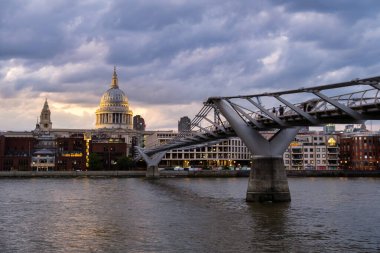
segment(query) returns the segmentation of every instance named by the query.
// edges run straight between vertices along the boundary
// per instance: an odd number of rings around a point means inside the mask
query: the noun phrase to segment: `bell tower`
[[[52,129],[52,125],[51,118],[50,119],[51,113],[48,104],[47,99],[46,99],[42,110],[40,116],[40,129],[43,131],[49,131]]]

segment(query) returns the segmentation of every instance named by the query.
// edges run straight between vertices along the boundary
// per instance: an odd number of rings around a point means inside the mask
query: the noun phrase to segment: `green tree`
[[[117,162],[117,166],[119,170],[129,170],[133,168],[134,166],[135,168],[135,163],[131,157],[128,157],[127,156],[119,158]]]
[[[102,170],[103,164],[102,166],[102,162],[99,156],[95,153],[91,153],[89,156],[89,169],[92,170]]]

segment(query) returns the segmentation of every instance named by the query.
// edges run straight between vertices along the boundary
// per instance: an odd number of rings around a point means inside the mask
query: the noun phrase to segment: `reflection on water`
[[[380,180],[368,178],[349,179],[331,178],[305,178],[289,179],[293,202],[280,204],[249,204],[244,200],[247,183],[247,178],[193,179],[164,179],[153,181],[119,178],[121,179],[54,179],[0,180],[0,252],[253,252],[348,252],[378,252],[380,248],[380,204],[379,200]]]

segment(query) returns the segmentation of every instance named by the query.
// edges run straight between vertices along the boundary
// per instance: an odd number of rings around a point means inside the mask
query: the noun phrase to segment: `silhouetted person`
[[[281,105],[280,104],[279,111],[280,116],[283,116],[284,112],[284,107]]]

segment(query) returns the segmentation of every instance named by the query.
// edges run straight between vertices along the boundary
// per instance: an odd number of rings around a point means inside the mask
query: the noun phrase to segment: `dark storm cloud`
[[[201,104],[208,96],[217,96],[245,94],[344,81],[353,78],[378,75],[380,52],[378,45],[380,38],[380,4],[376,1],[250,1],[221,1],[217,0],[201,1],[164,0],[158,1],[109,1],[87,0],[80,1],[60,0],[16,0],[12,1],[0,1],[0,97],[10,99],[20,93],[35,97],[55,94],[56,102],[96,107],[103,92],[109,88],[113,65],[117,65],[120,86],[126,93],[131,104],[146,105],[151,108],[157,105]]]
[[[140,32],[150,30],[159,30],[163,28],[180,22],[187,23],[193,23],[199,21],[204,8],[207,8],[208,4],[203,4],[199,1],[191,1],[186,4],[177,4],[173,1],[114,1],[111,5],[109,12],[104,17],[103,24],[107,30],[124,30]]]
[[[65,19],[64,12],[60,12],[61,7],[69,12],[65,6],[53,5],[57,8],[48,8],[48,6],[34,6],[32,2],[24,1],[2,1],[4,10],[2,12],[1,18],[0,45],[0,57],[4,59],[9,58],[31,58],[35,59],[52,57],[60,51],[65,49],[69,44],[65,42],[65,38],[61,26]],[[5,5],[10,2],[12,4]]]
[[[363,14],[369,17],[377,14],[380,9],[380,7],[377,0],[366,0],[356,1],[336,0],[332,1],[316,0],[297,1],[279,0],[272,0],[271,2],[274,4],[280,4],[285,6],[288,11],[293,12],[298,12],[305,11],[326,13],[339,14],[343,18],[347,20],[355,20],[363,18]]]

